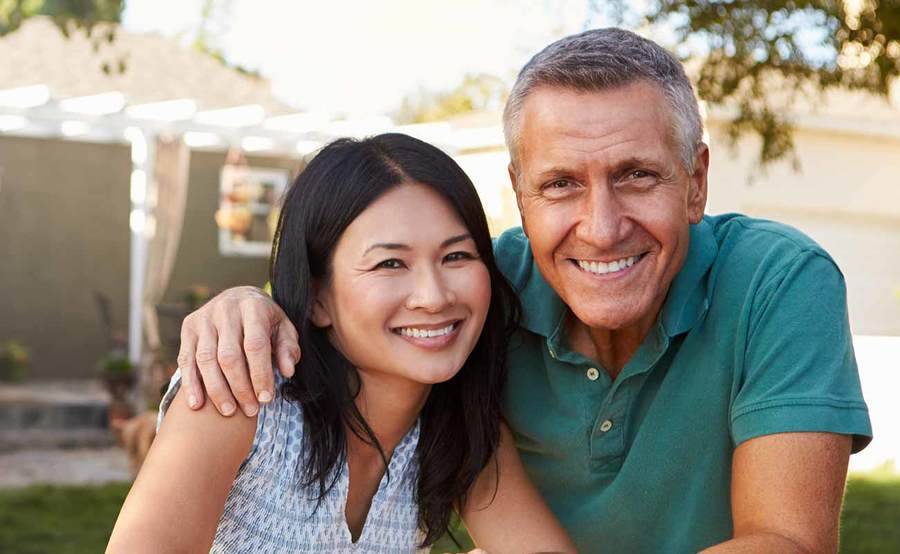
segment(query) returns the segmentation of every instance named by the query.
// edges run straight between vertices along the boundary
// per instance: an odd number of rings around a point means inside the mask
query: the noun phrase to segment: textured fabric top
[[[412,428],[396,447],[389,463],[389,472],[383,478],[374,497],[362,532],[356,543],[352,542],[344,511],[348,492],[349,476],[346,462],[340,468],[335,485],[318,505],[318,486],[302,487],[304,457],[303,446],[304,421],[300,404],[284,398],[279,391],[284,380],[276,373],[275,399],[262,406],[258,415],[256,432],[249,455],[240,468],[225,504],[211,552],[216,553],[390,553],[415,552],[423,537],[417,526],[418,508],[414,497],[418,468],[416,449],[419,433],[419,422]],[[180,385],[180,372],[175,372],[160,408],[160,424]]]

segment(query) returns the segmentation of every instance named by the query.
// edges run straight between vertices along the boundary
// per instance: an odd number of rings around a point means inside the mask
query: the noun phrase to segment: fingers
[[[236,404],[218,361],[218,350],[217,345],[218,337],[215,329],[207,319],[197,323],[197,346],[195,358],[208,396],[218,410],[222,415],[229,416],[234,413]]]
[[[282,317],[276,329],[274,340],[277,361],[280,373],[286,378],[293,377],[295,366],[299,361],[301,354],[298,333],[291,321],[279,310]]]
[[[261,319],[256,311],[248,307],[242,309],[243,331],[243,348],[249,367],[249,375],[255,397],[260,402],[269,402],[273,397],[274,382],[272,367],[271,334],[269,321]]]
[[[258,411],[258,406],[251,382],[243,348],[243,333],[240,316],[234,317],[229,316],[227,320],[219,317],[216,327],[218,331],[218,361],[233,396],[244,413],[248,416],[254,416]],[[212,398],[212,390],[208,391]]]
[[[191,409],[198,409],[203,406],[205,397],[202,387],[198,381],[197,374],[196,354],[197,344],[197,337],[190,326],[189,322],[186,318],[182,325],[181,339],[179,351],[177,359],[177,363],[181,373],[182,385],[187,393],[185,397]]]
[[[282,311],[269,296],[252,287],[237,287],[223,292],[186,318],[182,326],[182,345],[178,356],[189,401],[193,396],[195,409],[202,407],[205,395],[223,415],[232,415],[238,406],[250,417],[258,412],[258,400],[265,402],[274,396],[274,380],[272,370],[272,340],[277,340],[276,351],[283,374],[287,377],[293,374],[294,360],[299,359],[299,349],[296,330]]]

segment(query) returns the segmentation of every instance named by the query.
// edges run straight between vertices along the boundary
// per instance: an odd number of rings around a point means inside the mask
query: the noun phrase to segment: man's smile
[[[582,270],[589,273],[597,275],[604,275],[612,273],[619,273],[631,267],[640,261],[645,256],[646,252],[641,254],[625,257],[607,262],[601,261],[582,259],[572,259],[571,261],[577,265]]]

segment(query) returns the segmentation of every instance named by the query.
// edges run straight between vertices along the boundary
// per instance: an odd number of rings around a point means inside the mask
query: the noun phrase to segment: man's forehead
[[[626,87],[601,91],[578,91],[567,89],[540,89],[525,103],[519,143],[521,160],[524,165],[530,165],[529,172],[546,171],[559,164],[575,164],[589,160],[617,163],[628,158],[658,159],[670,157],[672,151],[671,128],[667,103],[653,84],[635,83]]]

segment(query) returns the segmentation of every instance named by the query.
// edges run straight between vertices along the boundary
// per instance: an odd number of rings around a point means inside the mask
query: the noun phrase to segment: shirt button
[[[599,372],[596,368],[592,367],[587,370],[586,375],[588,379],[592,381],[596,381],[599,377]]]
[[[611,420],[607,419],[608,420],[603,421],[600,426],[599,428],[601,432],[605,433],[609,431],[613,426],[613,422]]]

